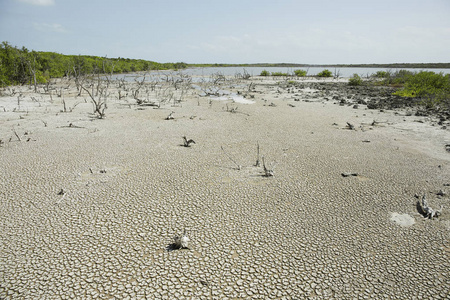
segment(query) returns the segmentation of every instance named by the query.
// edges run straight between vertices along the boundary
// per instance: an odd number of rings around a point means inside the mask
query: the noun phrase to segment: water
[[[330,70],[334,75],[339,73],[339,77],[352,77],[355,73],[363,77],[369,76],[379,71],[384,71],[395,72],[401,70],[407,70],[412,72],[429,71],[439,73],[450,74],[450,69],[428,69],[406,68],[353,68],[347,67],[343,68],[325,67],[262,67],[207,67],[203,68],[192,68],[176,71],[172,71],[168,70],[164,71],[152,71],[146,75],[146,81],[151,81],[153,76],[157,76],[161,78],[165,77],[165,74],[171,74],[175,76],[180,73],[193,76],[193,82],[199,82],[201,77],[207,77],[213,74],[219,73],[228,76],[234,76],[237,74],[243,75],[245,71],[252,76],[259,76],[264,69],[270,73],[277,72],[292,74],[298,69],[306,70],[308,76],[316,75],[325,69]],[[128,74],[119,74],[113,75],[112,79],[124,79],[128,82],[134,82],[135,80],[142,80],[143,76],[142,73],[130,73]]]
[[[340,77],[352,77],[355,73],[363,77],[369,76],[379,71],[388,71],[393,72],[401,70],[408,70],[413,72],[426,71],[430,71],[438,73],[450,74],[450,69],[426,69],[404,68],[352,68],[348,67],[344,68],[324,67],[251,67],[210,67],[206,68],[198,68],[186,69],[181,72],[196,76],[208,76],[215,73],[220,73],[227,76],[233,76],[239,73],[244,75],[244,70],[252,76],[259,76],[263,70],[267,70],[269,73],[278,72],[293,74],[295,70],[299,69],[306,70],[308,76],[316,75],[325,69],[330,70],[333,74],[338,73]]]

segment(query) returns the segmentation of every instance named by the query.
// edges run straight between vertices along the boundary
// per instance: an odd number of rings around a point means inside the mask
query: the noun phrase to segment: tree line
[[[52,78],[69,77],[83,75],[111,73],[123,73],[156,70],[181,69],[187,68],[187,64],[182,62],[172,63],[161,63],[139,59],[120,58],[112,58],[83,55],[66,55],[53,52],[45,52],[30,50],[24,47],[20,48],[11,45],[5,41],[0,44],[0,86],[45,83]]]

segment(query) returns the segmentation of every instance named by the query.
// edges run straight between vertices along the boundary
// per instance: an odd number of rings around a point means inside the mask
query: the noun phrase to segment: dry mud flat
[[[109,99],[105,120],[91,116],[92,105],[69,88],[61,98],[38,94],[22,87],[22,100],[18,108],[17,95],[0,97],[1,179],[0,202],[0,299],[302,299],[306,298],[329,299],[448,299],[450,288],[450,187],[450,154],[444,148],[450,143],[448,130],[432,125],[427,117],[410,115],[405,110],[389,111],[370,110],[362,103],[356,108],[311,87],[282,87],[269,80],[260,80],[247,96],[253,105],[212,100],[191,94],[178,106],[138,107],[132,98]],[[416,202],[425,193],[431,208],[445,207],[438,219],[426,219],[418,213]],[[274,177],[264,177],[262,167],[255,167],[257,142],[268,168],[274,168]],[[185,230],[189,240],[189,249],[172,250],[173,237]],[[183,147],[182,135],[196,141],[191,147]],[[164,120],[173,111],[174,120]],[[349,130],[347,122],[353,125],[355,130]]]

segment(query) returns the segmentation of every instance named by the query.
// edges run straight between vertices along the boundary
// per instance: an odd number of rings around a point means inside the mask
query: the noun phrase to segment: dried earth
[[[105,120],[92,115],[92,104],[85,94],[77,98],[74,83],[58,82],[54,87],[54,94],[32,92],[28,87],[15,87],[15,94],[5,92],[0,99],[0,183],[0,299],[190,299],[448,299],[450,288],[450,153],[445,150],[450,141],[448,125],[438,117],[417,116],[410,108],[375,110],[366,107],[378,95],[351,95],[342,89],[321,88],[337,84],[328,81],[300,82],[295,85],[280,84],[271,79],[253,78],[254,86],[247,89],[238,84],[230,90],[244,96],[251,104],[200,97],[194,89],[178,105],[138,106],[130,95],[119,100],[113,92],[108,100]],[[424,192],[432,208],[445,207],[438,219],[424,219],[415,206]],[[173,237],[185,231],[190,240],[188,249],[172,250]],[[274,176],[265,178],[262,166],[256,167],[258,143],[268,169],[274,169]],[[183,147],[183,136],[196,141],[190,147]],[[64,86],[61,98],[55,91]],[[164,120],[173,111],[173,120]]]

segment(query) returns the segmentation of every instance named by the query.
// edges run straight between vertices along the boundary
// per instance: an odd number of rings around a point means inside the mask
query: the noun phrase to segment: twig
[[[274,171],[266,168],[264,157],[265,156],[262,156],[263,166],[264,172],[264,176],[266,177],[270,177],[274,176]]]
[[[241,170],[241,166],[234,160],[231,158],[231,156],[226,153],[222,145],[221,148],[222,150],[228,158],[235,164],[236,164],[238,170]]]
[[[183,136],[183,142],[184,142],[183,146],[186,147],[190,147],[191,142],[192,143],[195,144],[195,141],[193,139],[189,139],[189,140],[185,137],[187,136]]]
[[[260,161],[259,159],[260,153],[260,149],[259,142],[257,142],[257,159],[255,165],[257,167],[261,166],[260,165]]]
[[[176,112],[172,111],[165,119],[166,120],[173,120],[174,119],[173,114]]]
[[[20,136],[19,136],[14,128],[12,129],[15,135],[18,139],[20,142],[21,140]]]
[[[355,129],[354,125],[348,122],[347,123],[347,128],[351,130],[355,130]]]

